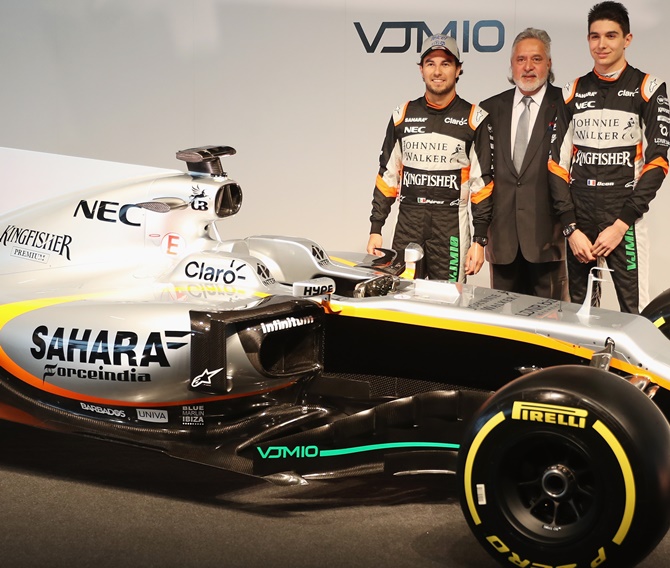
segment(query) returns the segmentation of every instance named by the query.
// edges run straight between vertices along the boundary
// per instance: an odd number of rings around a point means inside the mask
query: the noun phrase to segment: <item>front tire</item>
[[[625,380],[606,371],[583,366],[559,366],[529,374],[507,385],[488,400],[468,428],[459,455],[459,481],[462,487],[462,508],[472,531],[487,551],[503,565],[575,568],[584,566],[631,567],[643,559],[664,536],[670,523],[670,427],[657,406],[644,394]]]

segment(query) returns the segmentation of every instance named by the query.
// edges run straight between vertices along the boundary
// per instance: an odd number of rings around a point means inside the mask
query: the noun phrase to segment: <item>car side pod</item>
[[[469,526],[486,551],[502,565],[567,567],[598,566],[629,568],[640,562],[662,539],[670,524],[670,426],[658,407],[636,383],[595,367],[564,365],[536,371],[513,381],[495,393],[483,406],[467,427],[459,455],[459,483],[461,487],[461,505]]]

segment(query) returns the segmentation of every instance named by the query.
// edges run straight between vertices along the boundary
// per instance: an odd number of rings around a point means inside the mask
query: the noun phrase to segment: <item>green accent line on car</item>
[[[292,448],[285,446],[271,446],[265,449],[257,447],[261,458],[266,459],[331,457],[371,451],[404,448],[416,449],[419,448],[427,448],[447,450],[459,450],[460,444],[433,442],[394,442],[388,443],[374,444],[329,450],[321,450],[316,446],[312,445],[306,446],[296,446]]]

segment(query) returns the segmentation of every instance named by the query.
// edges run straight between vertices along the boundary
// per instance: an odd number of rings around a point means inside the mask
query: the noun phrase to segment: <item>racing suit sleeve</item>
[[[640,89],[645,100],[640,119],[644,128],[643,137],[643,149],[638,149],[638,154],[644,150],[644,163],[639,174],[636,178],[634,189],[624,204],[619,215],[620,219],[630,226],[648,210],[650,204],[664,180],[668,172],[668,164],[667,155],[670,138],[668,134],[670,127],[670,111],[665,83],[660,84],[658,78],[647,75]]]
[[[399,193],[402,168],[402,157],[400,143],[395,134],[395,124],[392,116],[389,122],[380,154],[380,165],[373,194],[372,207],[372,212],[370,217],[371,227],[370,233],[380,233],[390,212],[391,208]]]
[[[493,209],[492,194],[494,186],[493,175],[493,130],[490,117],[486,111],[477,105],[472,105],[470,117],[470,123],[475,132],[473,143],[470,149],[469,191],[473,222],[473,237],[486,237],[489,225],[491,221]]]
[[[558,105],[557,112],[554,122],[554,130],[552,138],[548,163],[549,175],[549,187],[554,210],[564,227],[576,221],[575,213],[570,191],[570,172],[572,163],[574,130],[572,124],[572,117],[569,111],[567,104],[574,94],[577,84],[577,80],[563,89],[565,105]]]

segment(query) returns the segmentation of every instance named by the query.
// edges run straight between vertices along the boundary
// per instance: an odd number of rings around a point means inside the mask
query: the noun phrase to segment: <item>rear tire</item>
[[[470,528],[489,554],[503,565],[573,568],[585,566],[630,567],[641,561],[666,534],[670,520],[670,427],[660,410],[647,396],[625,380],[606,371],[583,366],[561,366],[535,372],[510,383],[489,399],[468,427],[459,454],[459,482],[462,487],[461,505]]]
[[[651,321],[662,331],[664,335],[670,339],[670,288],[662,293],[653,300],[642,310],[641,315],[645,317]]]

